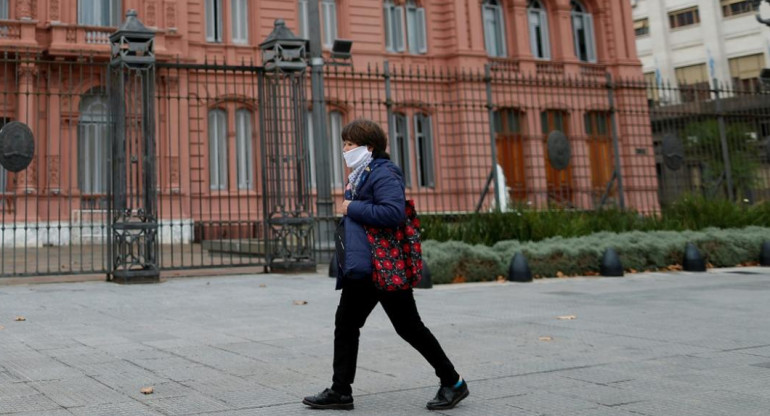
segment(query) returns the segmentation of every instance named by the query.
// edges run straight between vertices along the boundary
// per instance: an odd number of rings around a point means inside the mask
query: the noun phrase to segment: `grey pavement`
[[[377,307],[362,332],[358,374],[354,388],[354,412],[309,410],[300,403],[301,398],[330,386],[333,319],[339,292],[333,291],[333,281],[322,274],[272,275],[173,279],[160,284],[124,286],[102,282],[0,286],[0,415],[68,416],[73,415],[310,415],[333,414],[388,415],[562,415],[577,416],[770,415],[770,269],[757,267],[693,273],[646,273],[617,278],[545,279],[526,284],[498,283],[448,285],[415,292],[421,314],[469,384],[472,395],[453,410],[432,413],[423,406],[437,391],[437,380],[423,358],[396,335],[381,308]],[[145,395],[139,390],[151,386],[155,392]]]

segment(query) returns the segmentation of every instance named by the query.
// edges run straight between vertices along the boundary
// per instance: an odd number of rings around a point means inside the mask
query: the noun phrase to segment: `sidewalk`
[[[767,415],[770,411],[770,268],[721,269],[704,273],[647,273],[618,278],[543,279],[527,284],[497,283],[446,285],[415,292],[421,314],[469,384],[471,395],[454,410],[430,413],[424,406],[439,386],[426,361],[396,335],[381,308],[376,308],[363,331],[352,413],[308,410],[299,400],[330,385],[333,320],[339,293],[333,290],[333,281],[322,274],[274,275],[173,279],[157,285],[124,286],[102,282],[0,286],[0,415],[68,416],[73,415],[318,415],[325,414],[390,415],[501,415],[594,416]],[[155,391],[147,396],[139,391],[148,386]]]

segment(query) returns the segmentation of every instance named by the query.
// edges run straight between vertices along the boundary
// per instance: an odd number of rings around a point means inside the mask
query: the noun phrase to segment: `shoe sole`
[[[428,410],[446,410],[454,408],[458,403],[464,399],[469,396],[469,390],[466,390],[463,394],[448,404],[446,405],[440,406],[442,405],[436,406],[426,406]]]
[[[302,403],[315,409],[327,409],[350,410],[354,410],[354,403],[344,404],[336,404],[322,405],[313,403],[303,399]]]

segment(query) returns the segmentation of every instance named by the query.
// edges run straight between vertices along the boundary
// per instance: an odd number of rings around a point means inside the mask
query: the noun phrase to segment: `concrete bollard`
[[[515,282],[531,282],[533,279],[531,271],[525,256],[521,252],[517,252],[512,259],[509,268],[507,280]]]
[[[770,266],[770,240],[765,240],[762,244],[760,252],[759,261],[760,265],[766,267]]]
[[[618,254],[615,249],[610,247],[606,249],[602,257],[600,265],[600,273],[602,276],[613,277],[620,277],[624,276],[624,270],[620,259]]]
[[[705,260],[700,252],[696,246],[692,243],[687,243],[684,253],[683,260],[682,264],[683,270],[687,271],[698,272],[706,272],[706,264]]]

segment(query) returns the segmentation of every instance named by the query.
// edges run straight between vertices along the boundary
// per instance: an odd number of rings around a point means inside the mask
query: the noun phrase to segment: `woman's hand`
[[[342,204],[340,206],[338,210],[339,213],[344,216],[347,215],[348,205],[353,201],[348,200],[344,200]]]

